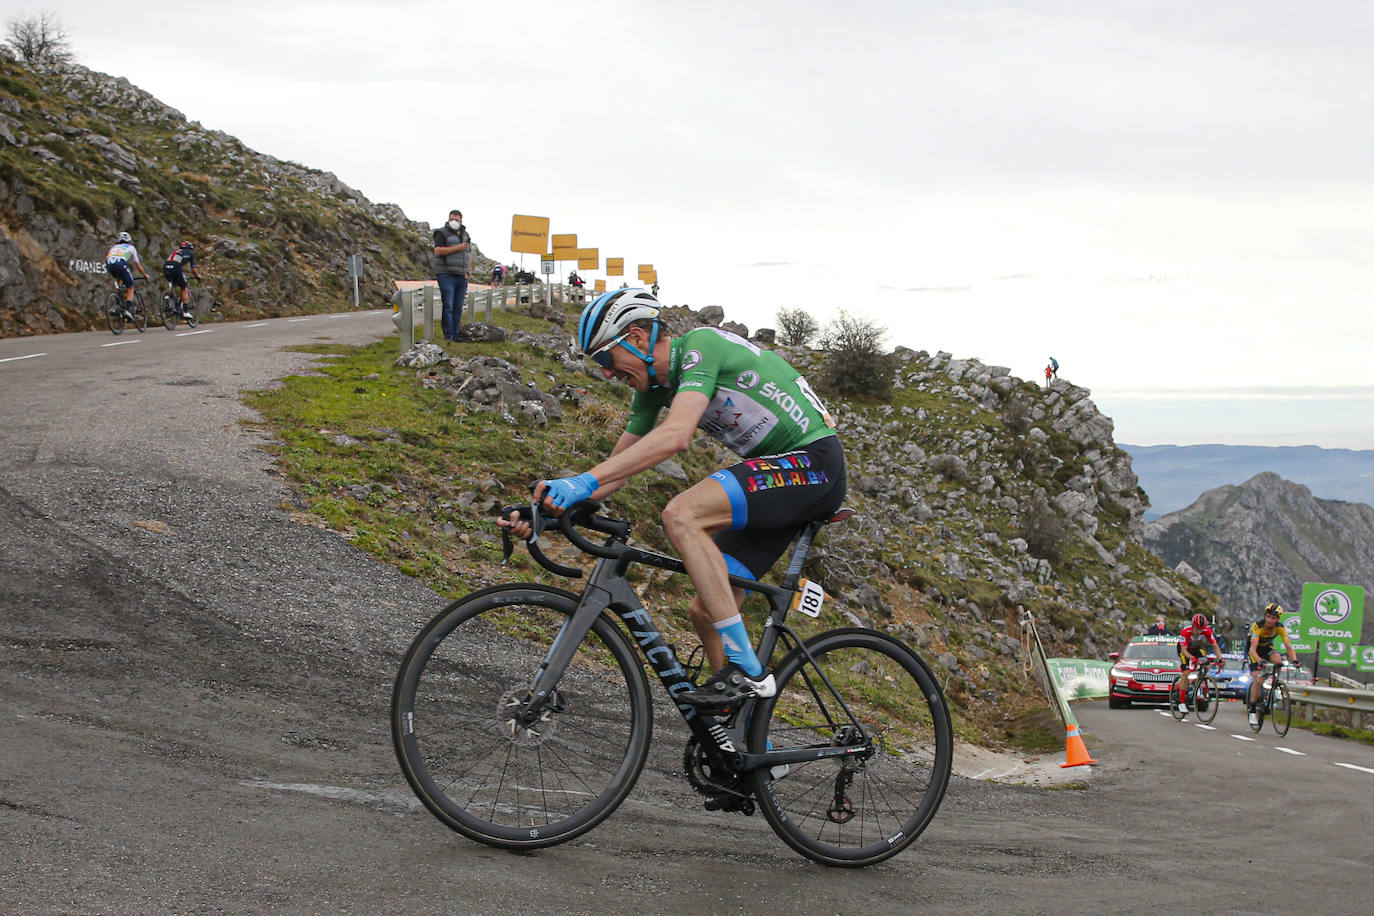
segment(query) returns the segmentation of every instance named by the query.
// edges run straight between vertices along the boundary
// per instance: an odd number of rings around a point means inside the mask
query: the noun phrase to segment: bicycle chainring
[[[736,773],[719,772],[717,767],[711,762],[697,738],[692,738],[688,742],[684,751],[683,767],[686,779],[696,792],[709,800],[724,796],[734,796],[752,802],[749,791],[743,786],[744,777]]]

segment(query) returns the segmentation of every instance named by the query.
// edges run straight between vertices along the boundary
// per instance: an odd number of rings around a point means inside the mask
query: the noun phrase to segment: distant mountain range
[[[1143,517],[1148,521],[1189,506],[1204,492],[1227,485],[1239,485],[1264,472],[1272,472],[1286,480],[1306,486],[1316,498],[1374,505],[1374,450],[1326,449],[1314,446],[1282,447],[1237,446],[1216,444],[1187,446],[1168,445],[1142,446],[1119,444],[1132,458],[1132,468],[1152,504]]]

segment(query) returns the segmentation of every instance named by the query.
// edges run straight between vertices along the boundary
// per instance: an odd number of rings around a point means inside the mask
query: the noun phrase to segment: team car
[[[1222,671],[1212,673],[1218,683],[1220,696],[1229,699],[1245,699],[1248,694],[1248,687],[1250,680],[1249,664],[1244,653],[1223,653],[1224,666]]]
[[[1109,708],[1126,708],[1133,703],[1167,705],[1169,701],[1169,690],[1180,674],[1177,636],[1141,636],[1131,640],[1122,652],[1109,654],[1113,664],[1109,672]]]

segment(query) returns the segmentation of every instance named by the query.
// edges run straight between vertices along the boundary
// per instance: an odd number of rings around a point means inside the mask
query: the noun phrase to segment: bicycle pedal
[[[750,817],[754,812],[754,802],[752,798],[726,794],[722,795],[708,796],[704,802],[704,809],[709,811],[738,812]]]

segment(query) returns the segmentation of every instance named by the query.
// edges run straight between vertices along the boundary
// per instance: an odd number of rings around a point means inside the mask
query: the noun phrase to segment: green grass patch
[[[1295,717],[1292,722],[1293,726],[1309,730],[1316,734],[1351,740],[1368,745],[1374,746],[1374,731],[1367,729],[1360,729],[1336,723],[1328,722],[1313,721]]]

